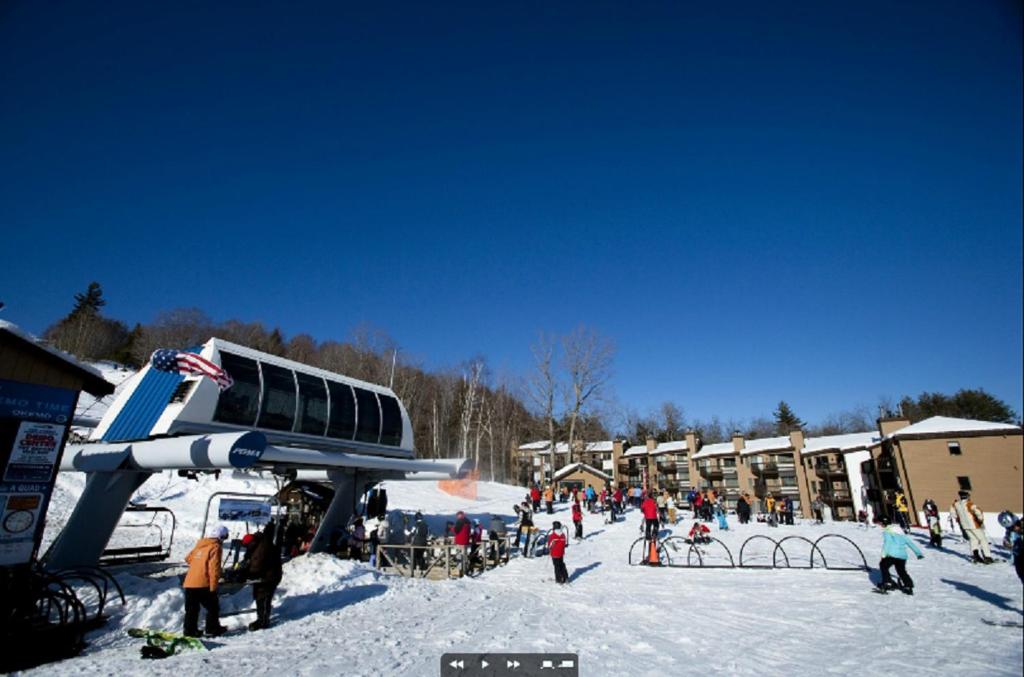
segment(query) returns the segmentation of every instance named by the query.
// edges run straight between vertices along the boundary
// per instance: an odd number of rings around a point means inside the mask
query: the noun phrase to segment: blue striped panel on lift
[[[184,380],[184,376],[178,373],[164,372],[150,368],[135,389],[124,406],[108,429],[103,439],[110,442],[143,439],[148,437],[151,430],[163,412],[177,386]]]

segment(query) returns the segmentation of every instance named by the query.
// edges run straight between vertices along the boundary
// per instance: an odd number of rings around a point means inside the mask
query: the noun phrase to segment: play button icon
[[[490,664],[484,659],[481,659],[481,669],[487,668]]]

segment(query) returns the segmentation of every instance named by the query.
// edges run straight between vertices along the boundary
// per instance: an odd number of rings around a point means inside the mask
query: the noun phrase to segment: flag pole
[[[389,383],[389,389],[393,389],[394,377],[396,364],[397,354],[397,348],[393,348],[393,358],[392,362],[390,378]]]

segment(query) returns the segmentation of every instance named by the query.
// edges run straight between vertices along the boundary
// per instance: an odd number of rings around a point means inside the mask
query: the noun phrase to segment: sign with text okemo
[[[73,415],[77,393],[71,390],[4,380],[0,380],[0,566],[23,564],[30,562],[41,539],[46,510],[52,491],[56,470]]]

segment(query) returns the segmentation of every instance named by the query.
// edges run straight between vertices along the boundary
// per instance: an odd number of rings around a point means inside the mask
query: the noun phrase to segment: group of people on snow
[[[205,635],[215,638],[228,630],[221,624],[218,591],[222,575],[223,544],[230,534],[226,526],[218,526],[198,542],[185,558],[188,569],[183,581],[184,595],[184,620],[183,635],[190,637],[199,637],[199,615],[201,609],[205,610]],[[276,525],[272,520],[259,532],[247,535],[240,540],[245,553],[237,568],[231,571],[234,580],[251,582],[257,618],[248,626],[249,630],[261,630],[270,627],[273,594],[282,580],[281,544],[275,540]]]

